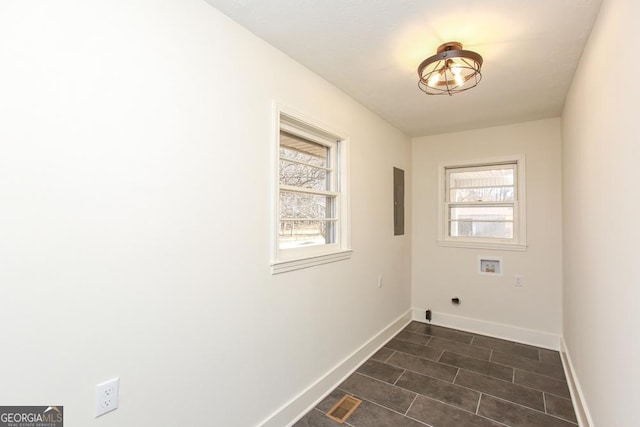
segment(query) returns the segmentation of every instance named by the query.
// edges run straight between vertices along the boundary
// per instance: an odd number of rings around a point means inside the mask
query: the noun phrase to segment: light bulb
[[[440,79],[440,77],[441,73],[439,72],[432,74],[428,81],[428,86],[432,87],[436,87]]]
[[[449,68],[452,73],[457,86],[458,87],[462,86],[465,82],[461,74],[462,73],[462,69],[459,64],[454,64]]]

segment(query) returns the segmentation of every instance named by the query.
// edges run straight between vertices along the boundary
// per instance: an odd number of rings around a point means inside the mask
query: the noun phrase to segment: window
[[[444,246],[476,247],[515,250],[526,250],[524,195],[524,156],[506,159],[460,164],[450,164],[441,166],[441,188],[445,193],[441,195],[439,243]]]
[[[275,206],[275,217],[276,227],[274,249],[273,272],[277,273],[311,266],[339,260],[349,256],[348,239],[348,207],[346,173],[347,140],[279,110],[277,141],[277,194]]]

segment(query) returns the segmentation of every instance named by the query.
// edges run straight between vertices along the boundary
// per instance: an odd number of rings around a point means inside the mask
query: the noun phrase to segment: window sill
[[[272,274],[278,274],[307,268],[329,263],[345,260],[350,258],[352,254],[352,250],[343,250],[324,255],[285,261],[276,261],[271,264],[272,270]]]
[[[464,248],[479,249],[494,250],[517,251],[523,252],[527,250],[527,245],[525,244],[498,243],[484,242],[453,241],[443,240],[438,240],[436,245],[443,247],[455,247]]]

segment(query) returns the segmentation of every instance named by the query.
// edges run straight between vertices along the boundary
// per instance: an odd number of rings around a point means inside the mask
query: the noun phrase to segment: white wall
[[[410,139],[332,86],[232,22],[202,0],[38,1],[5,1],[0,4],[0,313],[0,404],[63,405],[69,426],[166,426],[189,425],[250,426],[259,423],[410,308],[410,226],[405,236],[393,237],[392,166],[405,169],[410,182]],[[352,260],[274,276],[270,275],[270,142],[273,98],[339,129],[351,138]],[[115,376],[121,376],[121,408],[99,420],[93,418],[93,385]],[[377,274],[383,275],[384,288],[377,289]]]
[[[638,112],[640,108],[640,88],[631,76],[640,66],[640,57],[632,54],[611,54],[619,46],[637,47],[640,43],[640,4],[630,0],[605,0],[600,14],[582,58],[563,112],[564,332],[564,339],[594,426],[629,426],[638,424],[638,403],[640,399],[640,343],[638,339],[640,288],[640,260],[638,248],[640,229],[635,223],[640,216],[640,169],[638,163],[640,156]],[[612,71],[621,76],[630,75],[630,79],[607,78]]]
[[[422,319],[425,308],[434,311],[434,322],[447,324],[546,346],[558,346],[562,323],[560,171],[560,119],[548,119],[505,126],[416,138],[413,141],[413,186],[414,226],[413,249],[413,306]],[[526,156],[527,252],[443,247],[436,245],[437,234],[438,164],[446,162],[467,161],[518,154]],[[504,277],[489,277],[478,274],[478,255],[502,256]],[[524,287],[514,287],[514,274],[523,274]],[[463,300],[459,306],[452,305],[450,301],[455,295]]]

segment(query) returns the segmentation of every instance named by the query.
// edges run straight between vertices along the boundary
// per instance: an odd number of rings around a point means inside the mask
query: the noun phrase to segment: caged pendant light
[[[462,44],[458,42],[448,42],[438,47],[436,54],[423,61],[418,68],[419,81],[418,84],[419,88],[428,95],[442,95],[446,94],[450,95],[470,89],[476,86],[480,81],[482,77],[481,70],[483,59],[478,53],[472,51],[462,50]]]

